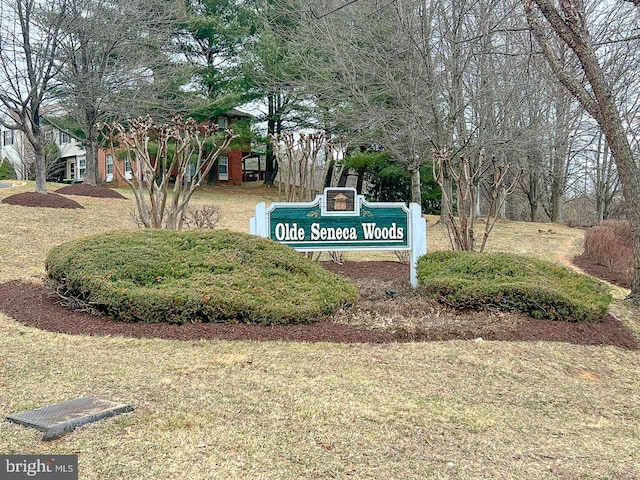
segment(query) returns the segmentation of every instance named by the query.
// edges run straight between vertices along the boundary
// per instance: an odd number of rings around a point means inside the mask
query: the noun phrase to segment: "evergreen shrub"
[[[516,254],[440,251],[427,254],[419,259],[417,269],[418,280],[425,294],[434,297],[443,303],[462,309],[480,309],[488,307],[525,313],[534,318],[580,322],[600,321],[606,313],[611,297],[605,284],[591,277],[548,262]]]
[[[17,175],[15,169],[11,163],[5,158],[0,164],[0,180],[4,180],[17,179]]]
[[[73,296],[120,321],[153,323],[164,322],[183,324],[187,322],[241,322],[264,325],[299,323],[309,323],[325,319],[341,306],[355,303],[358,298],[357,290],[349,281],[328,271],[299,252],[270,240],[246,234],[221,230],[174,231],[145,229],[118,231],[86,237],[57,246],[49,252],[46,261],[46,270],[49,277],[61,286],[65,296]]]

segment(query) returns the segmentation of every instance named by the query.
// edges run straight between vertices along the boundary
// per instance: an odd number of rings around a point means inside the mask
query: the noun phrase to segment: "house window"
[[[106,156],[106,179],[104,179],[108,182],[113,181],[114,166],[113,157],[112,155],[108,154]]]
[[[3,133],[3,145],[7,146],[8,145],[13,145],[14,143],[14,134],[13,130],[5,130]]]
[[[226,117],[218,117],[218,126],[219,130],[226,130],[228,127],[228,118]]]
[[[86,158],[80,158],[78,161],[78,178],[79,180],[83,178],[86,170]]]
[[[45,130],[44,135],[44,139],[47,144],[53,143],[54,139],[53,131],[51,130]]]
[[[228,157],[225,155],[220,155],[219,160],[219,177],[218,175],[219,180],[223,180],[225,181],[229,180],[228,167]]]
[[[124,170],[125,178],[127,179],[131,179],[132,177],[131,160],[129,156],[126,156],[124,162]]]
[[[60,132],[59,139],[59,143],[62,144],[66,144],[71,143],[71,138],[69,134],[65,132]]]

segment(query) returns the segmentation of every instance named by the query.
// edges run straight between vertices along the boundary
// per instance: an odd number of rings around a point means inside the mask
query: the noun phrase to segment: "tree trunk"
[[[564,196],[562,192],[563,187],[559,184],[561,183],[557,176],[554,175],[552,182],[551,203],[551,222],[558,223],[562,223],[563,219],[563,211],[562,207],[564,202]]]
[[[35,166],[36,188],[35,192],[42,194],[47,194],[46,180],[47,172],[45,150],[42,144],[33,145],[35,157]]]
[[[84,183],[92,186],[96,186],[98,177],[97,166],[97,150],[95,140],[92,133],[90,131],[87,137],[85,149],[86,151],[86,167],[85,172],[83,178]]]
[[[411,192],[412,202],[421,205],[421,184],[420,171],[419,166],[418,168],[414,168],[410,170],[411,182]]]
[[[506,192],[504,187],[503,186],[500,190],[498,199],[499,211],[496,212],[496,217],[502,219],[506,219]]]
[[[611,184],[610,171],[611,167],[608,155],[608,146],[604,140],[602,132],[598,136],[598,148],[596,154],[596,184],[595,188],[596,194],[596,220],[601,221],[607,218],[608,203],[615,189]]]
[[[358,194],[363,194],[364,180],[364,170],[358,170],[357,173],[356,190]],[[346,181],[345,184],[346,186]]]
[[[451,178],[445,170],[443,173],[443,184],[441,198],[441,218],[448,218],[453,215],[453,211],[451,203],[450,203],[453,198],[453,183]]]
[[[536,175],[530,173],[529,178],[529,188],[527,192],[526,191],[529,204],[529,222],[536,222],[537,218],[537,214],[539,202],[539,194],[538,183],[539,181]]]
[[[530,200],[530,204],[529,221],[533,223],[536,222],[537,214],[537,203],[534,203],[536,202]]]
[[[40,125],[40,119],[39,106],[34,101],[31,106],[31,123],[30,128],[25,128],[25,133],[30,144],[34,152],[36,191],[38,193],[47,194],[46,180],[47,176],[47,167],[45,145],[42,138],[42,133]],[[23,121],[23,125],[30,123]]]
[[[551,222],[558,223],[562,223],[563,217],[563,210],[565,183],[565,171],[567,152],[567,143],[564,134],[564,130],[560,130],[560,128],[556,126],[556,138],[554,142],[551,162],[552,162],[551,196],[550,197],[551,208],[550,217]],[[566,115],[559,113],[560,118],[566,118]]]
[[[563,0],[561,4],[562,14],[557,8],[554,3],[548,0],[523,0],[528,22],[552,70],[559,80],[578,100],[585,109],[597,122],[603,131],[616,164],[626,206],[626,215],[631,224],[634,260],[634,271],[629,299],[640,305],[640,173],[633,157],[631,147],[622,122],[621,114],[618,110],[614,93],[611,84],[605,77],[584,20],[586,16],[583,3],[576,0]],[[540,22],[540,17],[532,10],[533,3],[560,40],[571,49],[579,61],[584,77],[580,82],[576,78],[574,72],[569,73],[559,61]]]
[[[268,93],[268,100],[267,127],[267,134],[270,138],[273,135],[281,135],[282,123],[279,117],[280,103],[279,98],[279,94],[275,93]],[[264,185],[273,186],[278,172],[278,167],[273,150],[273,146],[270,140],[267,143],[266,161],[265,168],[266,171],[265,176]]]
[[[266,171],[265,176],[264,185],[273,186],[277,172],[278,167],[273,150],[273,146],[270,140],[267,143],[265,170]],[[272,109],[272,98],[270,94],[269,99],[269,115],[267,123],[267,134],[270,136],[275,134],[275,120],[271,113]]]
[[[84,109],[85,124],[87,129],[87,135],[85,149],[86,150],[85,171],[83,178],[84,183],[95,187],[97,184],[99,172],[98,171],[98,157],[97,152],[98,148],[97,131],[96,133],[97,114],[94,108],[85,104]]]
[[[553,141],[551,155],[551,174],[552,172],[550,201],[551,205],[550,217],[551,222],[562,223],[563,219],[564,194],[566,187],[566,171],[568,159],[569,148],[568,139],[568,127],[571,121],[571,103],[569,93],[561,86],[555,89],[555,127],[553,133]],[[565,53],[563,49],[563,58]]]

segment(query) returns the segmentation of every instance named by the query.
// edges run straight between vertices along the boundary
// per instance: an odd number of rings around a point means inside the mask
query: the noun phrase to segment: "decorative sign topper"
[[[426,223],[421,214],[420,205],[413,203],[408,207],[402,202],[368,202],[352,188],[325,188],[323,195],[318,195],[313,202],[274,202],[267,208],[264,201],[256,206],[256,215],[251,219],[250,233],[280,242],[300,251],[400,250],[411,250],[411,284],[417,287],[417,279],[415,268],[418,257],[426,253]]]

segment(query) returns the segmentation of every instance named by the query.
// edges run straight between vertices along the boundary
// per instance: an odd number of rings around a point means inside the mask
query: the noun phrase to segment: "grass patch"
[[[118,320],[124,321],[184,323],[191,321],[237,321],[259,325],[275,324],[308,323],[325,319],[339,307],[357,302],[357,291],[350,282],[326,270],[300,253],[273,241],[238,232],[201,230],[177,232],[162,230],[124,230],[95,235],[68,242],[52,249],[46,260],[46,269],[50,278],[63,286],[69,295],[80,298]]]
[[[419,260],[417,271],[419,281],[428,295],[435,296],[443,303],[463,309],[475,309],[494,306],[507,311],[518,311],[536,318],[572,321],[598,321],[604,316],[611,299],[606,286],[593,278],[544,261],[514,254],[500,253],[482,253],[442,251],[425,255]]]
[[[640,421],[639,413],[640,353],[611,347],[590,347],[548,342],[433,342],[426,344],[346,345],[322,343],[169,341],[122,338],[71,336],[26,328],[0,312],[0,412],[2,416],[83,396],[91,395],[134,405],[134,412],[86,425],[52,443],[41,442],[42,432],[5,421],[0,422],[0,451],[9,454],[78,454],[82,480],[163,479],[386,479],[626,479],[639,479]],[[130,216],[131,201],[76,198],[86,208],[60,211],[0,204],[0,282],[15,279],[35,281],[43,276],[46,251],[57,244],[110,229],[133,227]],[[499,221],[494,230],[488,249],[524,253],[556,262],[581,252],[583,231],[555,225]],[[222,228],[246,232],[254,205],[278,189],[213,187],[196,192],[198,202],[222,206]],[[449,248],[444,227],[429,226],[429,251]],[[0,190],[0,197],[35,188],[33,183]],[[540,234],[539,229],[553,228],[556,234]],[[637,323],[638,312],[630,312],[630,319]]]
[[[4,360],[0,367],[0,412],[2,416],[90,394],[134,405],[135,411],[84,426],[55,442],[41,443],[42,432],[7,422],[0,422],[0,450],[8,454],[78,454],[82,480],[163,479],[380,479],[497,479],[603,478],[634,479],[640,475],[636,452],[640,449],[637,384],[640,380],[638,353],[609,347],[588,347],[548,343],[464,342],[382,345],[301,344],[277,342],[191,342],[72,336],[43,332],[16,324],[0,314],[0,346]]]

